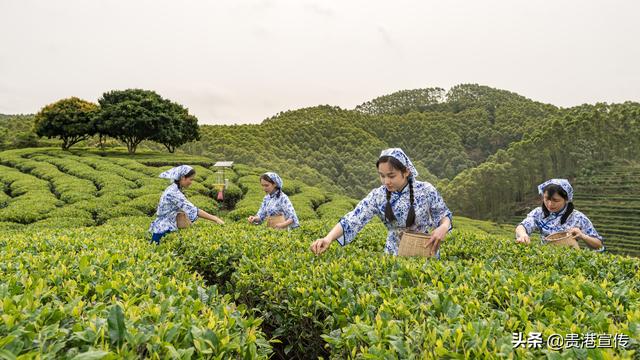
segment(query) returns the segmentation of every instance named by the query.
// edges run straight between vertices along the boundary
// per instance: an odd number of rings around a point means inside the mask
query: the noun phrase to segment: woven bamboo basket
[[[400,242],[398,252],[398,256],[411,257],[417,256],[420,257],[431,257],[431,241],[430,236],[424,233],[404,231],[400,233]]]
[[[182,229],[190,227],[191,225],[192,224],[190,220],[184,212],[181,211],[177,213],[176,220],[178,228]]]
[[[558,233],[551,234],[544,239],[549,245],[558,246],[571,247],[579,250],[579,245],[575,238],[575,236],[568,232],[556,232]]]
[[[275,228],[275,225],[283,222],[286,221],[284,215],[273,215],[275,216],[271,216],[267,217],[266,222],[268,227],[273,228]]]

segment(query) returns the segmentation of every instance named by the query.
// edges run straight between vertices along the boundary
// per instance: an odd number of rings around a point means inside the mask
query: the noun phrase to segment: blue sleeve
[[[446,217],[449,217],[450,223],[448,231],[451,231],[453,227],[452,212],[449,210],[442,197],[439,193],[435,188],[435,187],[430,186],[428,197],[430,206],[430,211],[432,218],[434,221],[434,227],[438,227],[441,221]]]
[[[362,200],[357,204],[356,208],[340,219],[339,223],[343,230],[343,235],[336,240],[343,246],[351,242],[357,234],[378,212],[376,201],[376,193],[379,189],[374,189]]]
[[[538,220],[542,211],[539,207],[530,212],[526,217],[519,225],[522,225],[525,229],[528,235],[530,235],[535,231],[539,230],[538,224]]]
[[[293,206],[289,198],[283,193],[282,192],[281,197],[283,197],[282,202],[282,208],[285,219],[293,219],[293,223],[290,225],[292,228],[299,227],[299,221],[297,215]]]
[[[578,220],[578,226],[584,234],[598,239],[602,242],[602,246],[598,249],[592,249],[593,251],[600,252],[604,252],[605,250],[604,242],[604,238],[598,233],[590,220],[584,214],[580,213]]]
[[[583,232],[587,235],[598,239],[602,241],[604,240],[602,236],[598,233],[590,220],[584,215],[583,214],[580,218],[580,227]]]
[[[263,200],[261,205],[256,215],[260,220],[260,222],[263,222],[266,218],[266,208],[268,200],[268,194]]]

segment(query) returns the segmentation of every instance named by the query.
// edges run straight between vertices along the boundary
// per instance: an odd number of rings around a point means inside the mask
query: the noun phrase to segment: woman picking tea
[[[382,151],[376,164],[382,186],[372,190],[354,209],[343,217],[324,238],[318,239],[311,244],[311,250],[317,255],[325,252],[335,239],[343,246],[351,242],[359,231],[376,215],[382,220],[388,230],[388,234],[384,251],[388,254],[397,255],[402,231],[407,230],[426,234],[428,230],[433,230],[430,235],[431,246],[431,256],[439,257],[439,247],[441,242],[452,227],[452,214],[438,192],[432,184],[416,180],[418,173],[410,159],[400,148],[393,148]]]
[[[280,216],[281,221],[270,224],[271,227],[278,229],[286,229],[289,227],[294,228],[299,227],[299,222],[294,207],[286,194],[282,192],[283,182],[280,176],[273,172],[268,172],[260,176],[261,187],[266,194],[260,207],[256,215],[248,217],[248,223],[259,224],[265,220],[271,218],[276,219]]]
[[[159,244],[161,238],[167,234],[178,229],[177,219],[179,215],[188,217],[188,223],[193,222],[199,217],[215,222],[219,224],[224,224],[223,220],[200,209],[195,206],[187,199],[182,190],[188,188],[192,183],[195,176],[195,171],[191,166],[185,165],[180,165],[164,172],[159,175],[159,177],[171,180],[171,184],[166,188],[161,197],[157,207],[156,218],[151,224],[149,230],[152,234],[151,242]]]
[[[598,233],[589,219],[581,212],[574,209],[573,201],[573,188],[567,179],[551,179],[546,181],[538,186],[538,192],[542,197],[542,204],[530,212],[527,216],[516,228],[516,241],[519,243],[530,243],[530,234],[537,230],[541,235],[543,243],[546,243],[545,237],[558,232],[568,232],[577,239],[583,241],[592,249],[599,251],[604,251],[603,238]]]

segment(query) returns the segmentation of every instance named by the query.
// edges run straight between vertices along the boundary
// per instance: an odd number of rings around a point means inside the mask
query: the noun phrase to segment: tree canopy
[[[51,104],[47,105],[36,114],[34,131],[38,136],[50,138],[56,137],[62,140],[62,148],[66,150],[73,145],[90,137],[95,134],[95,128],[94,119],[98,112],[98,107],[96,104],[74,97],[63,99]]]
[[[144,140],[156,141],[162,144],[172,153],[176,147],[188,142],[199,138],[196,118],[188,114],[188,110],[180,105],[162,97],[153,91],[137,89],[107,91],[99,100],[100,108],[97,124],[97,129],[99,133],[115,138],[125,143],[130,153],[134,153],[140,143]]]

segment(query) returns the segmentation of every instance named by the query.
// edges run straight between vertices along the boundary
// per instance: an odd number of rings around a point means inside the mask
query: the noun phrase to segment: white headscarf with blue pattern
[[[419,175],[416,169],[411,161],[401,148],[390,148],[382,151],[379,157],[388,156],[392,157],[396,159],[402,163],[410,172],[410,177],[415,179]]]
[[[186,175],[187,174],[194,169],[190,166],[186,165],[181,165],[176,167],[175,167],[164,172],[159,175],[160,178],[170,179],[171,180],[176,181],[180,180],[181,177]]]
[[[571,185],[567,179],[551,179],[546,181],[539,185],[538,186],[538,193],[543,196],[544,190],[547,186],[552,184],[560,186],[566,192],[568,197],[568,201],[572,201],[573,197],[573,189]]]
[[[274,172],[267,172],[263,175],[267,175],[281,190],[283,186],[283,181],[280,177],[279,175]]]

